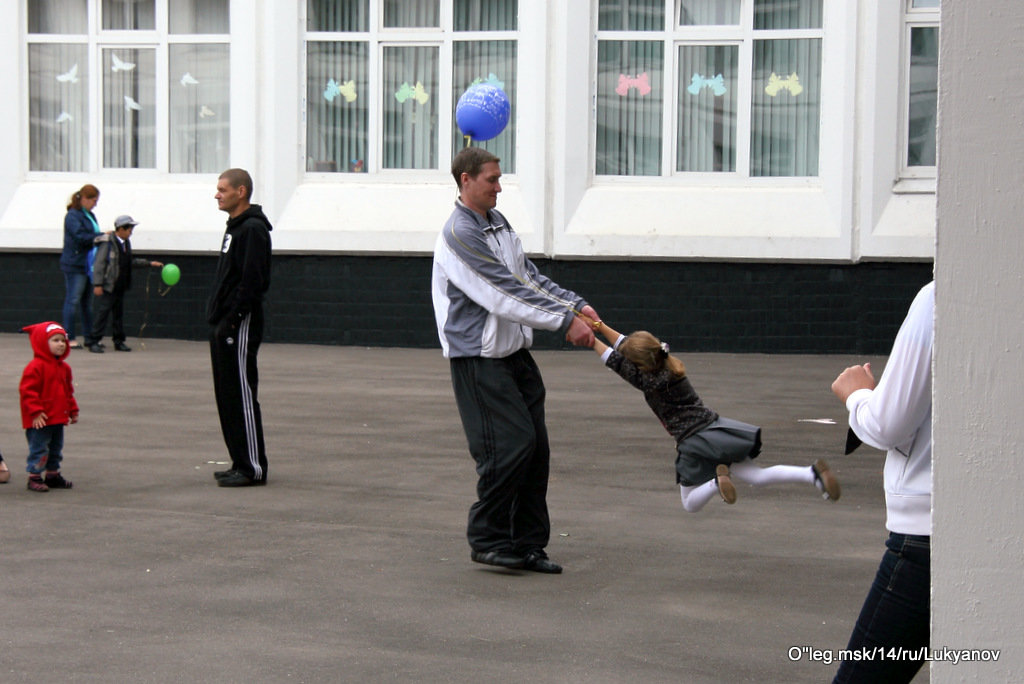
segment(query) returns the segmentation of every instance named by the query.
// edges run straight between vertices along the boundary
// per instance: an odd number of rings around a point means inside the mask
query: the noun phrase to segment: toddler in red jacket
[[[63,432],[64,425],[77,423],[79,410],[73,391],[71,367],[63,360],[71,353],[64,327],[55,322],[44,322],[22,328],[29,333],[34,357],[24,369],[19,389],[23,424],[29,447],[27,463],[28,480],[27,487],[30,491],[46,492],[53,488],[70,489],[73,484],[62,477],[60,470],[64,437]]]

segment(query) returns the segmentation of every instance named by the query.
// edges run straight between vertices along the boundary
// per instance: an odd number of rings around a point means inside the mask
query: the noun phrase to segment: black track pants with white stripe
[[[263,334],[263,312],[258,308],[246,316],[235,330],[223,325],[214,327],[210,336],[211,359],[215,394],[223,436],[232,462],[232,468],[254,480],[263,481],[267,480],[268,466],[265,450],[260,406],[257,399],[258,376],[257,355]]]

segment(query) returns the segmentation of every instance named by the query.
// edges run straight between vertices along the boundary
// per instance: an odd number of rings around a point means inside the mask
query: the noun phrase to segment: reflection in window
[[[822,27],[823,0],[754,0],[754,30],[817,29]]]
[[[230,121],[229,51],[227,45],[198,45],[176,44],[170,46],[169,54],[170,70],[169,74],[170,148],[169,171],[173,173],[216,173],[228,166],[230,155],[229,125]]]
[[[169,28],[171,34],[196,34],[229,33],[229,0],[173,0],[173,10],[169,12]]]
[[[911,31],[911,53],[910,57],[908,131],[907,162],[908,166],[936,166],[937,71],[939,30],[937,27],[913,27]]]
[[[605,40],[598,43],[598,56],[596,173],[615,175],[659,175],[661,161],[662,81],[663,43],[651,41],[617,41]]]
[[[325,172],[365,172],[368,152],[368,110],[370,93],[367,74],[368,46],[366,42],[308,42],[307,49],[307,170]]]
[[[105,66],[102,80],[103,142],[103,165],[110,168],[156,168],[156,134],[155,49],[103,49],[101,64]]]
[[[517,0],[506,0],[502,2],[494,2],[490,0],[454,0],[454,30],[459,31],[515,31],[517,27],[518,5]]]
[[[369,0],[307,0],[307,30],[311,31],[332,32],[363,32],[369,29]]]
[[[28,32],[42,34],[83,34],[87,32],[87,9],[86,0],[34,0],[28,3]]]
[[[751,176],[814,176],[818,174],[820,116],[821,39],[795,39],[791,40],[760,40],[754,42],[753,79],[751,111]]]
[[[439,0],[419,0],[412,2],[405,0],[383,0],[383,26],[389,28],[440,27],[440,13]]]
[[[681,46],[679,50],[677,155],[676,170],[682,172],[730,172],[736,169],[736,131],[738,46]]]
[[[664,10],[665,4],[663,0],[600,0],[599,5],[598,30],[609,30],[658,31],[664,29]]]
[[[88,147],[89,113],[88,106],[87,49],[85,45],[51,44],[30,44],[28,51],[29,75],[30,163],[29,168],[34,171],[85,171],[88,167]]]
[[[155,30],[155,0],[102,0],[102,29],[107,30]]]
[[[698,25],[738,25],[740,16],[741,0],[679,0],[679,26]]]
[[[437,169],[438,77],[438,47],[392,47],[388,46],[383,49],[382,70],[382,84],[383,144],[382,167],[390,169]]]

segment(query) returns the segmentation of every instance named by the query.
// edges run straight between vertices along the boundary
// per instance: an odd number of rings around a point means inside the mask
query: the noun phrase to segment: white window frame
[[[899,108],[899,129],[900,133],[898,152],[899,176],[898,190],[906,192],[934,192],[937,173],[937,166],[912,166],[908,165],[910,88],[911,36],[912,30],[916,28],[940,28],[940,8],[913,8],[913,0],[903,0],[904,5],[903,20],[903,29],[901,33],[901,66]]]
[[[29,34],[24,23],[21,30],[26,37],[24,42],[23,63],[28,72],[28,46],[35,44],[77,44],[86,46],[89,78],[88,107],[90,120],[88,135],[88,168],[80,172],[30,170],[29,149],[25,146],[22,162],[29,179],[44,180],[84,174],[98,174],[116,181],[142,178],[177,177],[185,178],[208,177],[208,173],[170,172],[169,167],[170,153],[169,70],[169,50],[171,44],[226,44],[231,54],[231,34],[171,34],[169,30],[169,9],[174,0],[155,0],[155,21],[153,30],[102,30],[101,0],[87,0],[87,31],[83,34]],[[124,168],[103,166],[103,78],[105,67],[102,56],[105,49],[155,49],[155,102],[156,112],[155,135],[155,167]],[[30,123],[27,115],[29,83],[25,77],[22,101],[25,108],[23,135],[26,141],[30,133]],[[238,0],[229,0],[229,16],[234,16]],[[231,150],[236,144],[232,135]]]
[[[440,0],[439,27],[383,27],[383,0],[369,0],[370,24],[366,32],[344,32],[310,31],[308,27],[308,9],[305,0],[300,0],[300,18],[302,48],[300,58],[302,93],[302,111],[300,135],[302,176],[310,180],[344,183],[384,183],[422,180],[427,179],[442,182],[450,178],[453,141],[449,134],[453,126],[453,101],[459,94],[452,93],[453,43],[476,40],[499,41],[515,41],[517,45],[517,71],[521,82],[524,71],[522,18],[527,0],[519,0],[520,18],[515,31],[454,31],[454,0]],[[357,42],[369,42],[367,76],[371,90],[369,94],[367,134],[373,155],[364,172],[357,174],[308,170],[307,133],[308,122],[305,84],[308,76],[307,42]],[[437,139],[437,167],[432,169],[404,169],[382,168],[383,150],[381,92],[379,88],[380,72],[384,51],[388,47],[438,47],[438,90],[430,96],[444,99],[438,106]],[[522,140],[517,135],[516,166],[520,164]],[[504,172],[503,178],[509,181],[515,178],[515,173]],[[522,120],[523,107],[521,102],[517,109]],[[520,121],[509,121],[509,126],[519,126]]]
[[[797,39],[816,38],[822,41],[823,60],[827,48],[825,32],[826,20],[820,29],[757,30],[753,28],[753,0],[742,0],[738,25],[679,26],[678,0],[665,0],[665,28],[660,31],[594,31],[593,53],[596,59],[598,41],[649,41],[662,42],[665,61],[661,86],[663,94],[661,176],[595,175],[597,179],[612,179],[616,182],[648,184],[655,180],[676,178],[695,183],[712,183],[734,178],[727,182],[776,184],[813,183],[821,174],[821,159],[818,176],[750,176],[751,103],[753,43],[768,36],[772,39]],[[677,141],[679,47],[711,45],[738,45],[738,69],[737,87],[740,93],[736,121],[736,170],[729,172],[699,172],[677,171]],[[596,159],[596,129],[591,132],[590,153],[592,159]],[[593,0],[593,16],[596,27],[599,0]],[[830,2],[823,2],[823,17],[827,18]],[[596,67],[591,77],[596,94]],[[823,130],[823,122],[819,122],[819,130]],[[822,102],[822,119],[825,108]]]

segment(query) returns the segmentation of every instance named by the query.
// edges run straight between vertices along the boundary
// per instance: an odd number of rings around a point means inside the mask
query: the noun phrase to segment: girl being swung
[[[676,474],[684,509],[689,512],[697,512],[717,493],[728,504],[736,501],[736,489],[732,479],[756,486],[785,483],[802,483],[816,486],[826,500],[837,501],[840,495],[840,485],[824,460],[820,459],[810,466],[777,465],[763,468],[751,462],[761,451],[761,431],[759,427],[723,417],[704,405],[688,379],[684,363],[669,354],[669,348],[648,331],[637,331],[625,337],[601,321],[592,321],[593,328],[609,341],[610,347],[596,338],[593,347],[608,367],[643,393],[647,403],[676,442]]]

